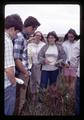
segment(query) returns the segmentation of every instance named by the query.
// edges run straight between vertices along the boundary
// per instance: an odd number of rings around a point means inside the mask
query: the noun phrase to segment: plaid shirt
[[[9,35],[5,32],[5,42],[4,40],[5,44],[4,42],[5,46],[4,44],[5,48],[5,50],[4,59],[5,57],[4,61],[5,65],[4,64],[4,69],[6,69],[10,67],[13,67],[14,65],[14,71],[15,69],[15,64],[13,54],[13,47],[12,40]],[[6,74],[6,71],[5,73],[4,71],[5,75],[4,88],[6,88],[11,85],[11,83]]]
[[[27,48],[27,41],[24,37],[22,33],[20,33],[22,32],[18,33],[17,37],[14,41],[14,52],[13,50],[14,54],[14,59],[20,59],[22,62],[26,70],[28,70],[28,61]],[[20,72],[16,67],[16,74],[19,74]]]

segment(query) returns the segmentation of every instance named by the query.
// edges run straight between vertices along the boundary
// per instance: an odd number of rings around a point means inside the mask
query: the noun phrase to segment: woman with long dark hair
[[[38,85],[40,84],[41,74],[41,65],[38,60],[38,54],[40,50],[45,44],[44,36],[43,35],[40,31],[36,31],[33,36],[32,39],[34,40],[32,42],[28,44],[28,57],[29,69],[31,69],[31,74],[32,72],[30,79],[30,87],[32,96],[32,100],[34,103],[36,99],[36,95],[38,92]]]
[[[49,82],[49,86],[54,86],[52,85],[56,84],[56,82],[59,72],[59,68],[60,67],[56,66],[56,62],[61,59],[62,60],[64,60],[61,62],[65,62],[66,58],[66,55],[64,51],[62,46],[60,46],[62,45],[56,42],[59,40],[57,35],[56,35],[55,31],[52,31],[48,33],[47,38],[47,44],[44,46],[43,46],[38,55],[38,59],[39,61],[42,65],[41,79],[40,86],[42,88],[47,88]]]
[[[66,86],[70,93],[74,94],[75,90],[74,92],[75,89],[75,87],[76,73],[78,64],[77,61],[77,53],[74,51],[75,49],[74,50],[75,46],[76,41],[77,43],[78,36],[74,29],[70,29],[67,33],[64,38],[64,40],[63,44],[62,44],[67,56],[66,63],[64,68],[64,72],[65,82]]]

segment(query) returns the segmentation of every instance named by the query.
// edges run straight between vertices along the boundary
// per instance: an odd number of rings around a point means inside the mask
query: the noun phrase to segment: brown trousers
[[[41,77],[41,65],[37,64],[39,65],[33,65],[31,71],[32,75],[31,73],[30,84],[31,93],[36,93],[40,90],[38,88],[40,83]]]
[[[28,80],[25,80],[25,79],[22,75],[18,75],[18,78],[22,78],[20,79],[24,80],[24,83],[23,85],[17,83],[16,86],[16,101],[15,112],[13,112],[17,115],[18,113],[19,115],[22,109],[26,99],[26,95],[28,84]]]

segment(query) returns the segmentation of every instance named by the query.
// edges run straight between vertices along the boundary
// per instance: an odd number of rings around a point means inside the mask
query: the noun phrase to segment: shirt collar
[[[5,31],[5,36],[7,36],[11,41],[11,36],[6,32]]]
[[[23,35],[26,40],[28,40],[30,35],[30,34],[26,32],[22,32]]]

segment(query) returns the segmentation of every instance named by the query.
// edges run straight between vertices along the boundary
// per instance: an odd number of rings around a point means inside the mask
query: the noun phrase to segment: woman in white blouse
[[[43,36],[41,32],[40,31],[36,31],[38,32],[35,32],[33,38],[32,36],[33,41],[32,39],[33,42],[28,44],[28,57],[29,69],[31,69],[31,74],[30,83],[30,87],[32,95],[32,100],[35,101],[36,100],[35,97],[38,91],[38,85],[40,84],[41,74],[41,65],[38,60],[38,54],[41,48],[45,45],[45,41]]]
[[[76,73],[78,65],[77,57],[78,55],[76,51],[76,45],[75,45],[77,41],[78,36],[75,31],[76,30],[70,29],[65,36],[64,39],[65,40],[62,45],[65,51],[67,56],[66,63],[64,68],[64,72],[65,82],[66,86],[69,91],[69,92],[73,94],[75,91],[74,92],[75,88]]]

